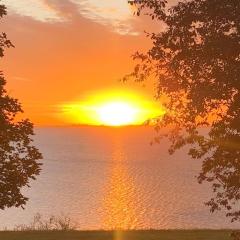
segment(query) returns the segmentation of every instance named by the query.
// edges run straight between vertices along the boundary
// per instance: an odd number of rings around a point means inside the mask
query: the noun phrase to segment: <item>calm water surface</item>
[[[150,142],[154,134],[153,130],[145,127],[123,128],[85,127],[74,127],[70,128],[40,128],[36,130],[35,143],[44,155],[42,174],[31,185],[31,189],[24,190],[30,199],[25,210],[17,209],[9,209],[0,213],[0,227],[13,228],[16,224],[29,223],[37,212],[44,216],[66,214],[77,222],[79,229],[147,229],[151,228],[158,229],[185,228],[231,228],[238,227],[237,223],[232,225],[223,215],[209,213],[209,209],[203,204],[211,195],[210,188],[206,185],[198,185],[195,177],[200,167],[200,162],[188,158],[185,150],[178,151],[174,156],[169,156],[167,150],[169,144],[165,141],[158,145],[150,146]]]

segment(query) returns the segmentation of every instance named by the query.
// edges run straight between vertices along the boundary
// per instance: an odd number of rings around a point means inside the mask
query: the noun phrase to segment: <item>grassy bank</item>
[[[147,231],[135,231],[117,232],[91,231],[87,231],[55,232],[49,232],[45,231],[41,232],[0,232],[0,239],[3,240],[229,240],[230,236],[231,230],[171,230],[167,231],[163,230],[158,231],[152,230]]]

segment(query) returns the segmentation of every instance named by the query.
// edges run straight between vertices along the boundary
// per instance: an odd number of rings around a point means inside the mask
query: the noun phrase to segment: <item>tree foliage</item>
[[[21,193],[21,189],[25,186],[29,186],[29,180],[34,179],[40,172],[40,163],[38,162],[42,157],[38,150],[32,145],[33,125],[28,119],[17,121],[15,116],[23,111],[17,99],[15,99],[9,96],[5,88],[6,81],[1,71],[0,76],[0,209],[4,209],[7,207],[23,207],[28,199]],[[3,57],[5,48],[8,48],[13,46],[11,42],[7,38],[7,34],[3,33],[0,36],[0,57]],[[6,9],[4,5],[0,5],[0,19],[6,14]]]
[[[157,130],[167,126],[170,130],[166,135],[171,141],[170,153],[186,145],[190,145],[189,155],[195,159],[202,159],[202,168],[198,178],[199,183],[206,181],[212,183],[213,197],[206,203],[211,211],[224,210],[231,221],[240,220],[239,202],[240,198],[240,0],[192,0],[181,2],[169,8],[166,0],[134,0],[129,3],[136,6],[138,15],[143,12],[164,23],[166,28],[156,33],[149,34],[153,44],[147,53],[134,53],[134,59],[138,61],[133,72],[126,77],[127,79],[132,77],[138,81],[143,81],[149,78],[154,78],[157,83],[157,94],[166,110],[166,114],[154,122]]]

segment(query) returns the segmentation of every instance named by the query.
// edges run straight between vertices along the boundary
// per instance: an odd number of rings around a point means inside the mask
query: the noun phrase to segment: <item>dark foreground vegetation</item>
[[[9,232],[11,231],[0,232],[0,239],[3,240],[158,240],[156,239],[163,240],[226,240],[231,239],[230,237],[232,230],[158,230],[150,230],[148,231],[127,231],[123,232],[101,231],[35,231]]]

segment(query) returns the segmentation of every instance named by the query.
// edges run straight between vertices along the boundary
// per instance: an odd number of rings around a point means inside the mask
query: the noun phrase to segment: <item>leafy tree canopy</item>
[[[166,27],[158,32],[148,34],[152,41],[152,46],[147,53],[136,53],[133,58],[138,62],[133,72],[125,77],[127,79],[132,77],[138,81],[144,81],[149,78],[154,78],[157,83],[157,94],[166,110],[166,115],[154,121],[157,130],[168,127],[169,131],[166,135],[171,141],[170,153],[186,145],[190,145],[189,155],[193,158],[203,160],[201,172],[198,177],[199,183],[206,181],[212,183],[213,197],[206,203],[212,212],[216,210],[224,210],[231,220],[240,220],[239,200],[240,196],[240,0],[188,0],[169,7],[167,0],[132,0],[130,4],[137,6],[137,14],[149,14],[152,18],[163,22]],[[163,136],[159,132],[159,137]]]
[[[25,186],[29,186],[30,179],[34,179],[40,172],[40,163],[38,162],[42,157],[38,150],[33,145],[32,147],[33,124],[27,119],[19,121],[16,120],[16,115],[22,112],[22,108],[17,99],[15,99],[9,96],[5,88],[6,81],[2,73],[0,73],[0,209],[4,209],[7,207],[23,207],[28,199],[21,193],[21,189]],[[2,33],[0,36],[0,57],[3,57],[5,48],[8,48],[13,46],[11,42],[7,38],[6,34]],[[6,9],[4,5],[0,5],[0,19],[6,14]]]

